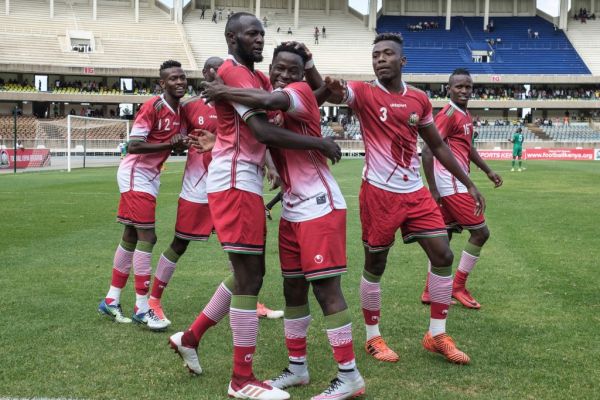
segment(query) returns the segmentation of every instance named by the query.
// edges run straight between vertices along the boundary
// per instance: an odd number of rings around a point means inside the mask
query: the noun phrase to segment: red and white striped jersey
[[[174,135],[181,133],[185,134],[185,128],[180,119],[180,105],[177,110],[173,110],[162,95],[154,97],[143,104],[136,116],[130,135],[130,140],[142,140],[148,143],[168,143]],[[170,149],[159,152],[142,154],[129,154],[121,161],[117,175],[117,179],[121,193],[132,190],[148,193],[157,197],[160,184],[160,171],[163,164],[170,155]]]
[[[470,113],[466,110],[461,109],[451,101],[450,103],[443,107],[435,117],[435,122],[441,136],[452,152],[461,167],[466,174],[469,174],[470,168],[470,154],[473,138],[473,125]],[[467,188],[459,181],[434,157],[434,169],[436,185],[439,192],[442,197],[458,193],[468,193]]]
[[[294,222],[305,221],[321,217],[336,209],[346,209],[345,201],[337,183],[333,177],[329,168],[326,157],[317,151],[278,149],[270,149],[273,160],[282,179],[284,192],[282,218]],[[303,135],[320,137],[321,133],[319,108],[315,97],[309,85],[305,82],[295,82],[285,87],[282,92],[288,95],[290,104],[289,108],[284,114],[284,127],[298,134]]]
[[[403,82],[404,90],[400,93],[389,92],[379,81],[375,80],[371,82],[352,81],[348,83],[348,93],[345,101],[353,110],[359,119],[366,153],[362,179],[379,188],[390,192],[403,193],[410,193],[418,190],[424,186],[420,174],[420,162],[417,149],[417,138],[419,128],[433,124],[432,107],[426,93]]]
[[[245,122],[252,116],[258,113],[267,113],[263,109],[251,109],[239,104],[232,104],[225,102],[217,102],[215,106],[218,118],[217,139],[212,152],[213,160],[210,164],[207,185],[207,192],[212,193],[234,188],[262,195],[263,185],[263,169],[265,157],[266,146],[258,142]],[[242,64],[239,63],[230,55],[227,60],[219,67],[218,74],[227,86],[241,88],[256,88],[271,91],[272,87],[267,77],[259,71],[252,71]]]
[[[208,172],[208,168],[212,158],[211,152],[200,153],[191,147],[188,152],[184,173],[182,180],[182,190],[179,196],[188,201],[198,203],[208,203],[206,188],[206,184]],[[211,104],[206,104],[202,98],[198,97],[194,97],[182,103],[182,115],[187,132],[190,133],[195,129],[203,129],[216,134],[217,128],[217,117],[215,108]]]

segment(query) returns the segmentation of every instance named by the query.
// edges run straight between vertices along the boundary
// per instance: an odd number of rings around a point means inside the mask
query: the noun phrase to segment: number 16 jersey
[[[345,101],[353,110],[359,119],[366,152],[363,174],[363,180],[381,189],[398,193],[410,193],[418,190],[424,186],[420,174],[420,162],[417,149],[418,130],[433,123],[432,106],[426,94],[420,90],[407,85],[403,81],[403,91],[398,93],[389,92],[379,81],[369,82],[352,81],[348,83],[348,93]]]

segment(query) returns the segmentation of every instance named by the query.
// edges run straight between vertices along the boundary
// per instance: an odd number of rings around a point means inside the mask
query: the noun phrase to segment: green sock
[[[519,160],[519,168],[521,168],[522,164],[522,160]]]
[[[381,281],[382,275],[376,275],[371,273],[365,269],[363,271],[363,277],[369,282],[373,283],[377,283]]]
[[[481,252],[482,247],[478,246],[475,245],[469,242],[467,242],[465,246],[464,251],[469,254],[476,257],[479,257]]]
[[[431,273],[435,274],[435,275],[444,277],[451,276],[452,272],[452,266],[437,267],[433,266],[431,268]]]
[[[329,315],[325,315],[325,319],[326,329],[335,329],[351,323],[351,319],[347,308],[337,313]]]
[[[309,316],[310,315],[310,311],[309,304],[304,304],[306,305],[296,306],[292,307],[288,306],[285,307],[285,311],[284,318],[287,319],[297,319]]]
[[[234,286],[234,276],[235,275],[231,274],[222,282],[227,289],[231,292],[233,292]]]
[[[126,242],[125,240],[121,240],[120,245],[123,249],[129,252],[131,252],[135,251],[136,245],[136,243],[134,243]]]
[[[234,308],[244,310],[256,310],[256,307],[258,296],[248,295],[232,295],[231,302],[231,308]]]
[[[516,167],[515,166],[515,161],[513,158],[512,163],[512,168]]]
[[[142,251],[148,253],[152,253],[152,252],[154,245],[153,243],[144,241],[138,241],[136,246],[136,250]]]
[[[173,263],[177,263],[181,255],[177,254],[170,246],[162,253],[163,256]]]

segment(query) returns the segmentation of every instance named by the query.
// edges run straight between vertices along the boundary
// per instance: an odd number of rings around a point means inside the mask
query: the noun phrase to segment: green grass
[[[470,280],[470,287],[483,306],[479,312],[456,306],[451,309],[448,330],[474,361],[467,367],[451,365],[421,348],[420,341],[428,325],[428,309],[418,302],[425,278],[426,258],[418,245],[397,244],[391,251],[383,285],[382,330],[389,343],[402,357],[398,364],[383,364],[366,357],[362,346],[365,338],[357,290],[363,262],[357,198],[362,160],[345,160],[333,169],[348,203],[348,273],[342,281],[353,318],[357,363],[367,382],[367,399],[532,399],[597,398],[600,385],[598,331],[600,321],[598,200],[600,196],[600,162],[529,162],[525,173],[508,173],[509,163],[491,163],[506,179],[503,187],[494,191],[481,172],[473,175],[488,200],[487,218],[492,235]],[[135,326],[114,324],[96,314],[96,307],[108,288],[113,254],[123,228],[114,222],[118,198],[114,167],[63,172],[56,172],[0,176],[0,376],[0,397],[57,397],[111,399],[224,399],[231,368],[231,336],[227,319],[206,334],[199,352],[205,374],[196,378],[189,377],[180,360],[167,346],[168,333],[152,333]],[[181,260],[163,301],[173,325],[168,332],[185,329],[204,305],[221,279],[228,273],[226,258],[214,236],[208,243],[193,243]],[[294,399],[306,399],[324,389],[336,371],[318,305],[311,301],[314,319],[309,334],[309,360],[312,382],[309,387],[290,390]],[[158,240],[154,261],[171,240],[183,164],[170,164],[163,177],[158,206]],[[256,366],[257,375],[265,379],[278,373],[286,364],[282,321],[261,321]],[[268,271],[261,297],[269,306],[283,308],[276,244],[277,222],[269,222]],[[122,298],[126,313],[132,312],[134,297],[131,279]],[[469,235],[456,235],[451,247],[459,253]]]

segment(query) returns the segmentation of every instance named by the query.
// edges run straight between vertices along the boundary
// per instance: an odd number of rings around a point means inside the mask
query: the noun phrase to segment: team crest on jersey
[[[419,122],[419,117],[417,113],[416,112],[412,112],[409,117],[408,120],[408,125],[411,126],[417,126],[417,125]]]

